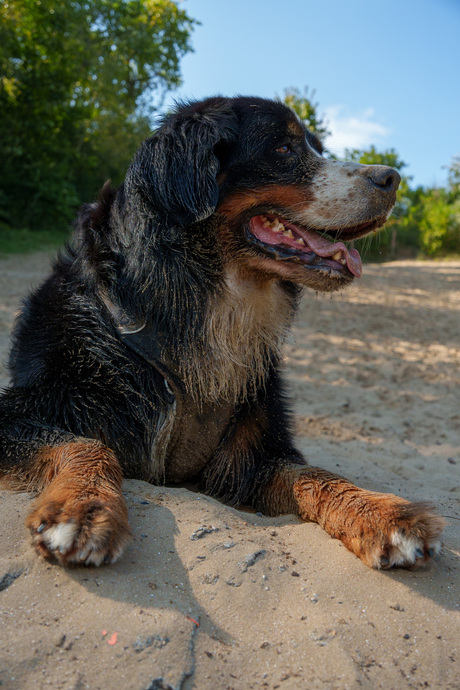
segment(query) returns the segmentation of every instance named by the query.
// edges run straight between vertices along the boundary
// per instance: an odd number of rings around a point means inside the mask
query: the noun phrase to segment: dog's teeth
[[[335,261],[340,261],[342,257],[342,253],[341,251],[337,251],[333,256],[332,254],[332,259]]]
[[[341,259],[341,264],[344,265],[346,265],[346,259],[344,258]]]
[[[297,238],[296,241],[297,244],[301,244],[299,245],[305,246],[305,240],[304,242],[303,238]]]
[[[288,228],[286,228],[282,222],[277,218],[270,220],[265,217],[266,216],[261,216],[263,226],[275,233],[279,234],[280,233],[289,238],[294,238],[292,231]]]
[[[264,219],[263,222],[263,226],[277,233],[282,231],[284,227],[277,219],[270,220],[265,217],[261,217]]]

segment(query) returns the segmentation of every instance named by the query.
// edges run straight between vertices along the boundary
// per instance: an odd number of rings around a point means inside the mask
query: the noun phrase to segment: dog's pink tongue
[[[341,251],[346,259],[348,268],[354,276],[360,278],[362,274],[362,266],[360,254],[356,249],[348,249],[343,242],[337,242],[333,243],[327,238],[316,233],[316,232],[303,228],[297,228],[297,230],[314,253],[324,258],[333,256],[336,252]]]

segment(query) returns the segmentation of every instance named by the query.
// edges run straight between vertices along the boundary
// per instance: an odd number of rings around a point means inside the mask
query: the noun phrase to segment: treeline
[[[399,170],[402,178],[394,211],[383,231],[374,236],[360,241],[362,256],[374,259],[386,259],[422,256],[429,257],[441,257],[460,253],[460,156],[454,157],[448,168],[447,187],[411,187],[411,177],[404,174],[404,170],[407,166],[394,149],[379,151],[372,145],[368,150],[346,150],[344,159],[360,163],[388,165]],[[285,91],[284,99],[319,137],[324,143],[329,133],[325,120],[319,115],[318,104],[314,102],[314,93],[306,89],[301,93],[297,88],[291,88]]]
[[[4,229],[26,227],[32,230],[67,226],[80,202],[91,200],[106,179],[120,182],[135,150],[151,129],[151,117],[166,92],[180,83],[179,63],[182,56],[191,50],[190,37],[195,22],[172,0],[6,0],[0,6],[0,221]]]
[[[115,185],[120,182],[139,143],[152,129],[153,116],[161,106],[164,95],[180,83],[180,59],[191,50],[190,37],[196,22],[181,8],[178,0],[5,0],[0,6],[0,244],[3,249],[9,237],[12,250],[23,236],[32,237],[48,231],[64,235],[80,203],[93,199],[104,182],[110,178]],[[397,168],[403,176],[395,212],[386,227],[363,252],[374,259],[414,255],[439,256],[460,251],[460,157],[451,162],[447,187],[439,189],[412,188],[410,178],[404,175],[405,164],[393,150],[379,152],[373,146],[367,151],[346,151],[346,158],[359,162],[387,164]],[[324,141],[329,131],[308,90],[288,89],[283,98]]]

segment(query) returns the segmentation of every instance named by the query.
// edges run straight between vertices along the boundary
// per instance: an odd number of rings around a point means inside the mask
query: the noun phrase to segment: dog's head
[[[125,191],[138,197],[137,208],[149,215],[159,213],[166,224],[186,233],[192,232],[195,224],[211,219],[216,235],[215,242],[224,262],[267,279],[280,278],[320,290],[337,290],[361,275],[361,259],[356,249],[349,248],[346,243],[378,229],[384,224],[394,205],[400,178],[396,171],[388,167],[339,162],[323,158],[320,141],[305,128],[294,113],[282,103],[255,98],[216,98],[185,105],[165,118],[163,125],[142,145],[126,177]]]

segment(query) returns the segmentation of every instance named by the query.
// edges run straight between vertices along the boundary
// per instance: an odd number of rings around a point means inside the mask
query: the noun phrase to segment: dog
[[[292,419],[280,371],[282,347],[304,288],[332,292],[343,288],[362,275],[360,253],[345,243],[380,229],[392,210],[401,177],[390,167],[340,162],[324,158],[321,143],[284,103],[251,97],[214,98],[179,105],[138,149],[123,184],[115,191],[107,182],[97,203],[82,207],[68,248],[58,256],[50,276],[26,301],[14,328],[9,363],[11,383],[0,398],[0,460],[3,478],[12,486],[39,492],[26,522],[38,553],[63,564],[98,565],[117,561],[131,537],[121,485],[123,476],[155,483],[196,481],[201,490],[232,505],[247,505],[270,516],[290,512],[317,523],[373,569],[418,565],[438,554],[444,522],[427,503],[412,503],[393,495],[367,491],[334,474],[308,465],[293,442]]]

